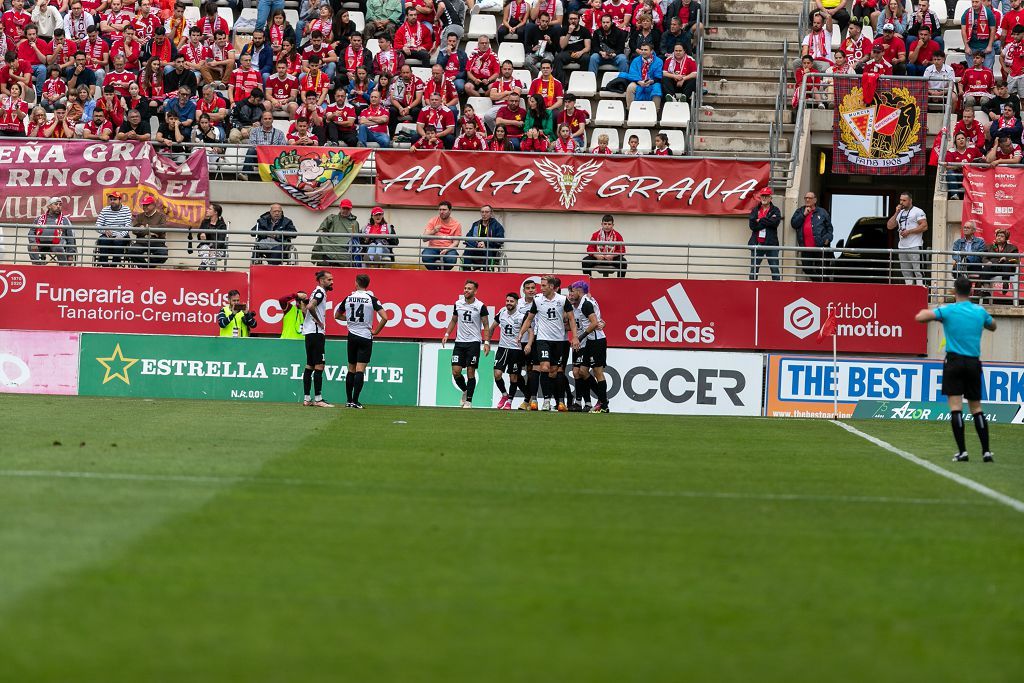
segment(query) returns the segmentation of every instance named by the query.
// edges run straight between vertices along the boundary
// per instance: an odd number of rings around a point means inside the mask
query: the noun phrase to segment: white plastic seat
[[[687,128],[690,120],[690,108],[688,103],[684,102],[666,102],[663,106],[661,116],[661,126],[671,128]]]
[[[618,71],[610,71],[603,74],[601,82],[601,88],[600,93],[602,97],[611,98],[624,98],[626,94],[609,91],[604,88],[613,80],[618,77]]]
[[[273,119],[273,127],[279,130],[286,136],[287,136],[292,125],[292,121],[288,119]]]
[[[666,135],[668,139],[669,146],[672,150],[674,156],[684,154],[686,150],[685,135],[683,131],[676,129],[662,129],[660,132]]]
[[[866,38],[870,41],[873,41],[874,37],[873,30],[871,26],[864,26],[862,32],[862,36]]]
[[[842,37],[841,32],[839,26],[837,22],[833,22],[831,36],[831,47],[833,51],[839,49],[841,45],[842,41]]]
[[[497,23],[495,15],[491,14],[475,14],[471,16],[466,36],[469,40],[475,40],[482,36],[493,38],[497,32]]]
[[[396,139],[401,132],[406,131],[413,133],[416,133],[418,127],[413,123],[408,122],[397,124],[395,132]],[[400,149],[406,149],[411,148],[412,143],[408,142],[396,142],[392,139],[392,147]]]
[[[940,23],[943,24],[948,20],[948,9],[945,2],[937,2],[934,6],[930,5],[930,11],[934,12]],[[913,16],[913,10],[911,10],[911,16]]]
[[[287,22],[291,25],[293,29],[296,28],[297,24],[299,20],[299,13],[297,9],[285,9],[284,12]]]
[[[956,24],[959,24],[964,13],[971,8],[972,4],[971,0],[958,0],[956,3],[953,15],[953,19]],[[930,8],[934,11],[935,11],[935,8]],[[959,32],[959,27],[956,31]]]
[[[350,21],[354,24],[356,31],[361,33],[365,27],[365,16],[362,11],[348,10]]]
[[[498,45],[497,57],[500,64],[507,60],[511,61],[514,68],[519,68],[523,66],[525,62],[525,49],[522,43],[512,42],[504,42]]]
[[[965,47],[962,35],[960,29],[948,29],[943,32],[943,39],[945,46],[945,50],[947,53],[951,50],[958,50],[963,51]]]
[[[482,118],[484,113],[488,112],[493,106],[493,104],[489,97],[483,97],[477,96],[467,98],[466,104],[473,107],[477,115]]]
[[[371,54],[374,58],[381,50],[378,39],[374,38],[366,41],[366,48]]]
[[[657,108],[653,102],[645,101],[634,101],[629,108],[627,120],[627,125],[631,127],[654,127],[657,123]]]
[[[589,135],[589,144],[588,151],[597,146],[600,135],[605,134],[609,135],[609,148],[615,152],[619,150],[620,146],[620,131],[616,128],[599,128],[592,129]]]
[[[594,118],[595,125],[600,126],[620,127],[624,124],[625,118],[625,110],[622,102],[617,100],[599,100]]]
[[[533,78],[531,74],[528,70],[524,69],[513,69],[513,78],[520,80],[524,85],[527,90],[532,82]],[[525,96],[525,90],[524,93]]]
[[[652,136],[650,130],[637,128],[638,129],[627,129],[623,135],[623,152],[628,148],[628,140],[631,135],[637,135],[639,139],[638,149],[642,154],[646,154],[650,152],[652,148]]]
[[[585,70],[579,70],[571,73],[569,77],[567,92],[571,93],[579,97],[594,97],[597,93],[597,82],[595,74]]]
[[[199,7],[194,5],[187,4],[184,11],[184,16],[187,21],[188,25],[197,25],[201,17],[201,11]]]
[[[588,116],[591,120],[593,117],[593,106],[590,100],[582,98],[578,98],[576,102],[576,108],[587,113]]]
[[[414,77],[419,79],[425,83],[430,80],[432,73],[430,67],[414,66],[411,69],[413,73]]]
[[[250,34],[254,31],[258,10],[255,8],[246,8],[241,10],[239,18],[235,26],[235,30],[236,34]]]
[[[230,7],[218,7],[217,11],[219,16],[225,20],[227,23],[229,34],[234,24],[234,16],[232,11]]]

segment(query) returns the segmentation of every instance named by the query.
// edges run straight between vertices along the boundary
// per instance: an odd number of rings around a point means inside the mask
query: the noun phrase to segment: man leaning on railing
[[[58,197],[53,197],[48,200],[44,213],[39,216],[30,232],[29,245],[29,255],[32,262],[41,264],[45,263],[48,256],[52,256],[59,265],[71,265],[76,251],[76,246],[74,232],[69,218],[62,213],[62,199]]]

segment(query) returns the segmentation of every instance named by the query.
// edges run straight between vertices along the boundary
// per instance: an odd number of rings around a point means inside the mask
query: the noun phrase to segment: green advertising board
[[[172,336],[85,333],[81,338],[79,363],[80,395],[294,402],[302,401],[302,375],[305,364],[305,348],[302,340],[251,338]],[[416,405],[419,373],[419,345],[411,342],[374,342],[372,361],[367,367],[361,401],[368,404]],[[345,341],[327,341],[323,393],[327,401],[344,403],[347,360]]]
[[[873,400],[862,400],[857,403],[852,418],[857,419],[874,419],[920,421],[947,421],[951,420],[948,404],[940,402],[881,401]],[[1012,423],[1020,408],[1020,404],[1003,404],[985,403],[983,408],[988,421],[994,423]],[[964,421],[970,421],[973,417],[965,410]]]

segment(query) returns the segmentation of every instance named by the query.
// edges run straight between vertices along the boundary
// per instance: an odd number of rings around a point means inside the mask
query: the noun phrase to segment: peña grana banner
[[[114,334],[82,334],[79,364],[79,395],[289,402],[300,402],[302,398],[302,374],[305,363],[305,348],[302,340],[248,338],[163,336]],[[363,402],[369,404],[416,405],[419,373],[419,344],[375,342],[371,364],[366,369]],[[347,370],[346,342],[331,341],[327,342],[323,393],[328,401],[343,400]]]

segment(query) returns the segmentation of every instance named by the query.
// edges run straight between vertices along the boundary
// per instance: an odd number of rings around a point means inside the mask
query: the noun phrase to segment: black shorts
[[[451,364],[454,366],[477,368],[479,363],[479,359],[481,347],[481,342],[455,342],[453,350]]]
[[[356,335],[349,334],[347,338],[347,348],[348,364],[355,364],[360,363],[364,364],[369,363],[371,357],[373,341],[370,339]]]
[[[496,352],[494,369],[510,374],[517,375],[522,371],[524,363],[524,353],[522,350],[499,347]]]
[[[569,345],[567,341],[556,341],[536,340],[538,355],[538,363],[548,362],[553,366],[564,366],[568,359],[569,353]]]
[[[526,343],[521,343],[524,351],[524,362],[528,368],[539,363],[539,355],[536,341],[532,344],[529,354],[525,354]]]
[[[979,358],[959,355],[954,353],[948,353],[943,366],[942,393],[947,396],[961,396],[968,401],[979,401],[982,397],[982,364]]]
[[[588,361],[587,348],[584,346],[572,351],[572,367],[588,367],[589,365]]]
[[[325,364],[325,348],[326,336],[322,333],[309,333],[304,336],[306,353],[306,363],[309,367]]]
[[[588,339],[586,347],[587,359],[587,363],[588,367],[605,367],[607,363],[607,339],[603,339],[596,340]]]

